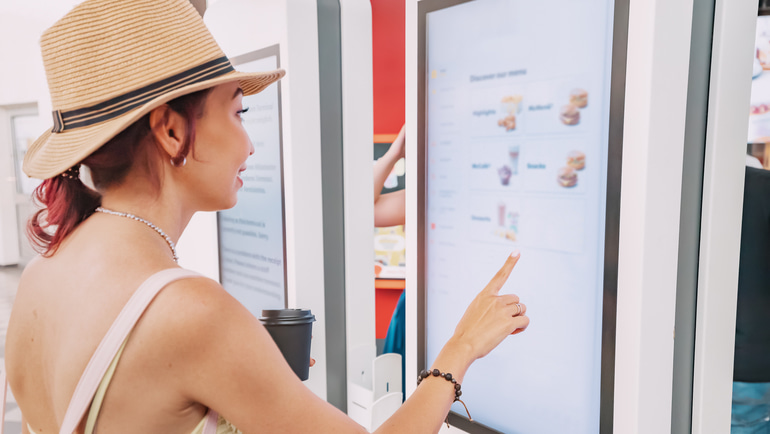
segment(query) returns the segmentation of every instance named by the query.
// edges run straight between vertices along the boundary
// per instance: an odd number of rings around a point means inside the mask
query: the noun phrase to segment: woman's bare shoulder
[[[147,310],[147,315],[157,316],[157,321],[172,323],[167,325],[173,325],[173,322],[194,322],[195,318],[212,314],[231,297],[218,282],[203,275],[194,275],[171,282],[161,289]]]
[[[235,329],[243,327],[254,327],[256,319],[216,281],[203,276],[181,279],[168,284],[156,297],[145,313],[142,326],[148,332],[153,333],[152,340],[158,340],[157,345],[162,348],[171,345],[178,348],[185,347],[193,351],[200,348],[207,340],[212,340]],[[190,355],[185,355],[190,360]]]
[[[27,282],[31,280],[36,276],[45,271],[45,263],[47,259],[40,255],[38,255],[29,261],[24,267],[21,273],[19,281],[19,288],[23,288]]]

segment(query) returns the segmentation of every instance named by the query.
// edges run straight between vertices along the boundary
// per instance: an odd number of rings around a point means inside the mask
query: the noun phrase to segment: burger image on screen
[[[558,182],[561,187],[569,188],[573,187],[577,184],[578,178],[577,174],[572,167],[567,166],[559,169],[557,179]]]
[[[567,159],[567,165],[572,168],[579,171],[585,169],[585,155],[582,151],[573,150],[568,154]]]
[[[588,93],[585,89],[576,88],[571,91],[569,98],[570,103],[578,108],[585,108],[588,104]]]
[[[560,115],[560,121],[566,125],[572,126],[577,125],[580,121],[580,111],[575,105],[571,104],[567,104],[561,108]]]

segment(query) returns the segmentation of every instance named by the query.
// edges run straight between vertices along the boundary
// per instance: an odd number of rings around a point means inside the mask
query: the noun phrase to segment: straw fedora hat
[[[43,33],[41,47],[53,108],[53,127],[34,142],[26,153],[23,168],[28,176],[41,179],[55,177],[75,165],[134,122],[155,108],[177,97],[228,82],[239,81],[245,95],[256,94],[285,75],[283,70],[252,73],[237,72],[205,26],[200,16],[188,0],[85,0]]]

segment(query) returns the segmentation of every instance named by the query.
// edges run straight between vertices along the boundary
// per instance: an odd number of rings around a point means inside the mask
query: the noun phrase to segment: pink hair
[[[39,253],[47,257],[54,254],[62,242],[79,224],[90,216],[101,203],[101,195],[96,191],[86,186],[79,180],[74,180],[61,176],[56,176],[45,180],[34,191],[33,200],[43,207],[30,218],[27,224],[27,234],[31,243]],[[138,159],[140,155],[149,156],[151,152],[160,150],[151,133],[149,113],[135,122],[82,161],[81,163],[89,168],[94,185],[99,191],[122,182],[132,166],[137,163],[144,163],[154,183],[159,186],[159,178],[155,164],[151,164],[148,157],[143,162]],[[176,112],[186,118],[187,126],[182,148],[172,160],[175,164],[181,162],[193,149],[195,138],[196,120],[202,116],[206,98],[210,89],[207,89],[183,96],[166,103]]]

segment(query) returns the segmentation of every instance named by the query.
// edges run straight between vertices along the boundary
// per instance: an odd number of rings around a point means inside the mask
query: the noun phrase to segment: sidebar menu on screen
[[[548,2],[479,0],[426,13],[426,189],[425,218],[426,364],[431,364],[474,296],[483,288],[512,251],[519,250],[523,256],[501,293],[517,293],[528,307],[531,325],[525,333],[508,339],[486,357],[476,362],[465,376],[462,396],[476,421],[505,433],[599,433],[602,311],[610,81],[613,4],[610,0],[557,0]]]
[[[220,275],[222,286],[256,316],[260,316],[262,309],[285,308],[285,243],[281,132],[280,121],[279,82],[257,94],[243,97],[243,107],[249,109],[242,116],[244,126],[256,151],[247,159],[247,169],[241,176],[244,184],[238,194],[238,202],[234,208],[220,212],[218,218],[220,261]],[[237,62],[248,54],[232,60],[239,71],[250,72],[274,70],[279,66],[277,54],[252,60]]]

